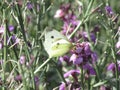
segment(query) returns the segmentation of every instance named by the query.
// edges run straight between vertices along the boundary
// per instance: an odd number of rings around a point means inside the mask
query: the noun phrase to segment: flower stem
[[[23,20],[21,12],[19,5],[18,3],[16,7],[17,13],[17,17],[18,15],[19,24],[21,29],[21,33],[22,32],[25,43],[27,44],[27,39],[26,38],[25,31],[24,27]]]
[[[21,75],[22,75],[23,85],[24,90],[28,90],[27,87],[26,83],[27,84],[26,82],[26,78],[24,77],[24,73],[22,67],[20,63],[17,63],[20,65],[18,65]]]
[[[84,76],[83,78],[84,75],[83,70],[83,66],[82,64],[81,71],[81,82],[82,90],[84,90]]]
[[[33,86],[33,89],[36,90],[35,79],[34,79],[35,77],[32,67],[31,70],[30,70],[33,83],[32,82]]]
[[[63,82],[67,84],[66,80],[65,79],[61,70],[58,66],[57,68],[57,63],[53,61],[53,62],[55,65],[57,71],[62,81],[65,81]]]
[[[111,49],[112,53],[114,61],[115,61],[116,68],[115,72],[116,71],[115,75],[116,73],[116,86],[117,90],[119,90],[119,75],[118,64],[116,56],[114,51],[112,47]]]
[[[13,51],[17,62],[18,58],[19,60],[18,55],[16,51],[16,47],[14,46],[13,46]],[[13,39],[11,39],[11,44],[14,45]],[[9,29],[8,31],[8,35],[11,36]]]
[[[43,64],[34,71],[34,75],[35,74],[40,71],[40,69],[44,67],[51,59],[52,58],[48,58]]]
[[[3,12],[4,24],[5,28],[4,33],[4,62],[2,66],[4,67],[2,67],[3,71],[3,83],[5,84],[6,77],[5,76],[6,68],[7,54],[7,23],[5,11],[4,9]],[[6,90],[5,86],[4,88],[3,86],[3,90]]]
[[[90,16],[89,12],[91,8],[93,5],[94,0],[91,0],[89,4],[85,14],[81,21],[74,30],[70,35],[68,39],[69,39],[74,35],[81,25],[87,21],[89,16]]]
[[[29,51],[27,39],[25,33],[26,33],[24,28],[23,19],[21,11],[19,4],[17,4],[16,9],[19,23],[21,30],[21,32],[23,36],[23,38],[25,42],[26,53],[27,55],[28,61],[30,61],[30,51]],[[32,72],[28,74],[32,74],[32,78],[34,81],[34,75],[32,71],[32,70],[29,71]],[[33,88],[35,88],[35,82],[33,82]],[[22,70],[22,66],[20,69]],[[22,74],[24,74],[23,71]],[[24,82],[26,82],[25,79]],[[27,84],[23,85],[26,87],[25,85]]]

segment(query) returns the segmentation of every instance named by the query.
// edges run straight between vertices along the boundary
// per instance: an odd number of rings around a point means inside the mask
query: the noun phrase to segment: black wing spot
[[[60,44],[61,43],[57,43],[56,49],[57,48],[58,48]]]
[[[55,36],[51,36],[52,40],[54,37]]]
[[[60,45],[60,43],[57,43],[57,45]]]
[[[57,43],[56,48],[57,49],[59,47],[60,43]]]

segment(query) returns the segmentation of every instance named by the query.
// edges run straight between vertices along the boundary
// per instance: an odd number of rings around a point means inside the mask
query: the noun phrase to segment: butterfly
[[[56,30],[51,30],[53,31],[48,31],[45,35],[44,47],[49,56],[49,58],[61,56],[65,54],[70,51],[73,46],[73,44],[66,38],[68,37],[66,37],[58,31]]]

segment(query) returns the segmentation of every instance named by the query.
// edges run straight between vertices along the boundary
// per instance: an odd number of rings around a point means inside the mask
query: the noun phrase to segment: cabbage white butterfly
[[[61,56],[67,53],[73,46],[73,45],[66,37],[56,30],[51,30],[53,31],[48,31],[45,35],[44,47],[49,56],[49,58]]]

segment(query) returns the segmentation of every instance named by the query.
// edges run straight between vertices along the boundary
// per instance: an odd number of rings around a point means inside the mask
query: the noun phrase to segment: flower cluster
[[[2,36],[4,33],[5,28],[2,24],[0,27],[0,49],[4,48],[3,47],[3,43],[4,41]],[[13,34],[12,38],[8,38],[7,36],[7,44],[10,45],[10,40],[12,39],[14,41],[12,42],[16,44],[19,43],[19,39],[14,35]],[[15,27],[13,25],[9,25],[8,28],[9,32],[10,32],[14,31]]]
[[[97,58],[98,58],[96,53],[91,50],[90,46],[88,33],[83,29],[83,30],[78,30],[76,34],[75,32],[75,35],[71,38],[70,39],[71,42],[75,43],[75,45],[73,49],[71,50],[69,55],[65,55],[59,58],[60,63],[61,62],[65,61],[66,62],[68,66],[73,65],[79,68],[79,67],[86,71],[86,74],[87,76],[92,75],[96,75],[96,73],[93,66],[97,60]],[[61,5],[60,9],[56,11],[56,13],[54,17],[56,18],[60,18],[63,22],[62,33],[67,36],[69,36],[75,29],[79,23],[81,23],[77,18],[73,11],[71,9],[71,5],[69,4],[65,4]],[[64,78],[69,78],[67,77],[72,76],[74,80],[73,82],[68,82],[67,85],[64,83],[61,84],[59,88],[59,90],[66,90],[64,89],[70,85],[72,86],[72,90],[76,89],[79,90],[81,86],[76,85],[79,83],[78,78],[76,74],[80,75],[80,71],[81,72],[78,68],[78,70],[71,70],[67,72],[64,74]],[[96,38],[95,34],[99,31],[99,27],[98,26],[94,26],[96,27],[90,32],[90,37],[91,41],[96,42]],[[82,38],[84,42],[81,43],[78,41]],[[79,87],[75,87],[74,85],[78,86]]]
[[[64,61],[68,64],[66,65],[70,65],[71,63],[72,62],[74,66],[80,67],[83,68],[84,71],[85,69],[86,73],[87,76],[92,75],[96,75],[96,73],[93,66],[93,63],[94,65],[97,60],[97,54],[90,49],[90,43],[88,42],[83,42],[81,43],[77,43],[74,49],[72,51],[71,49],[71,54],[73,55],[69,56],[65,55],[66,56],[60,57],[60,61]],[[76,74],[80,75],[78,74],[80,74],[80,70],[71,70],[64,74],[64,77],[67,78],[72,75],[73,79],[74,77],[74,82],[72,82],[72,84],[73,86],[73,83],[76,84],[79,82],[78,79],[77,75]],[[65,88],[65,84],[63,82],[60,86],[60,88],[64,86]],[[62,90],[61,88],[60,90]]]
[[[56,18],[60,18],[63,22],[62,33],[66,36],[68,37],[74,30],[78,25],[78,24],[82,22],[76,18],[78,17],[73,13],[75,12],[71,10],[71,5],[69,4],[64,4],[62,5],[61,5],[60,9],[57,10],[54,16]],[[86,31],[82,30],[83,31],[77,31],[75,35],[69,40],[72,42],[78,42],[81,37],[82,39],[83,37],[84,41],[89,41],[88,38],[88,33]],[[91,42],[92,40],[95,44],[96,39],[96,35],[95,37],[96,32],[100,31],[99,30],[99,27],[97,26],[95,26],[94,30],[90,32],[90,36]]]
[[[68,72],[64,74],[64,78],[66,78],[72,76],[74,78],[74,82],[68,81],[67,81],[66,85],[65,83],[61,83],[60,87],[59,85],[59,90],[67,90],[65,89],[69,87],[70,90],[75,90],[73,89],[78,90],[80,90],[80,86],[78,80],[77,73],[79,75],[80,74],[80,70],[72,70],[68,71]]]
[[[34,90],[43,90],[47,89],[54,90],[100,90],[112,90],[110,89],[120,90],[119,84],[120,84],[119,78],[120,76],[120,37],[119,14],[119,5],[120,1],[114,2],[114,0],[107,0],[107,2],[103,0],[69,0],[65,1],[65,0],[60,1],[54,0],[18,0],[15,2],[9,2],[9,0],[6,0],[6,2],[2,2],[0,7],[1,9],[0,16],[1,14],[0,20],[1,18],[0,27],[0,72],[1,70],[0,77],[0,85],[3,89],[7,88],[11,90],[12,89],[16,90],[17,89],[25,90],[29,89]],[[63,35],[56,34],[55,31],[53,33],[49,33],[49,29],[44,28],[48,26],[58,28]],[[57,56],[51,57],[50,58],[51,54],[48,56],[45,51],[49,51],[49,48],[51,51],[49,52],[53,54],[52,50],[56,50]],[[58,19],[57,22],[50,19],[54,17],[55,20]],[[54,15],[53,14],[55,9],[58,8]],[[67,50],[65,55],[61,54],[65,52]],[[57,50],[62,52],[60,54]],[[59,57],[57,57],[60,55],[64,55]],[[49,37],[51,38],[47,37],[47,33]],[[59,9],[58,5],[60,5]]]
[[[62,5],[61,5],[60,9],[56,11],[56,13],[54,17],[56,18],[60,18],[64,23],[62,29],[63,29],[62,33],[65,35],[68,34],[66,35],[70,35],[76,27],[80,22],[81,21],[77,20],[77,18],[73,11],[71,9],[71,5],[69,4],[64,4]]]
[[[92,63],[96,62],[97,58],[97,54],[90,49],[90,43],[86,42],[81,42],[83,43],[77,43],[75,49],[73,50],[72,51],[73,54],[72,55],[70,58],[70,61],[73,61],[74,66],[75,65],[86,64],[88,61],[89,63],[92,62]],[[91,61],[90,62],[90,60],[91,60]]]

